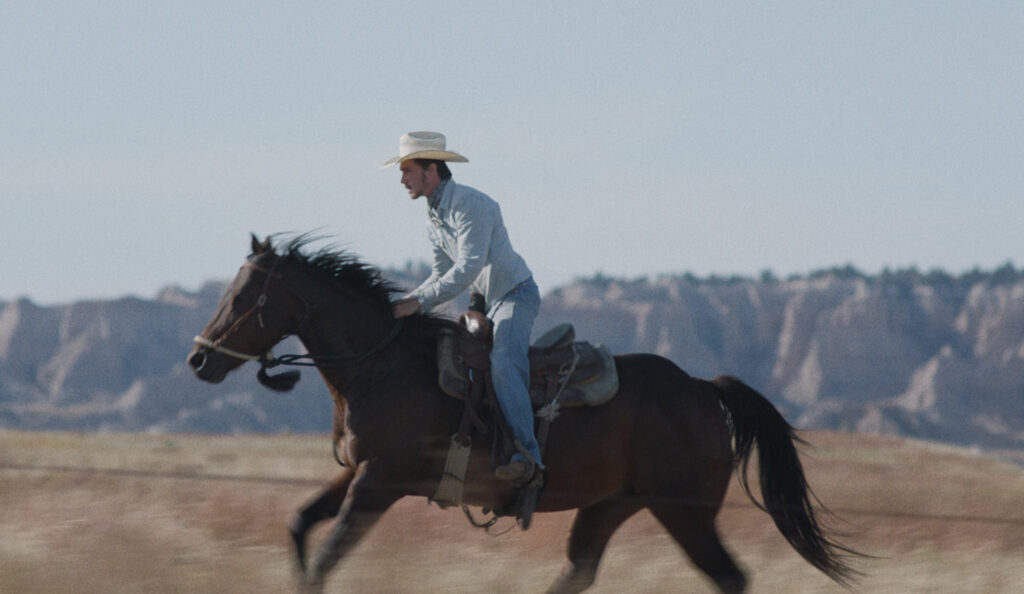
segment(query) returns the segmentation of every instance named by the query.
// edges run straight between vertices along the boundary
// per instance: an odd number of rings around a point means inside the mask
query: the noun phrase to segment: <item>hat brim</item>
[[[426,150],[398,156],[391,158],[380,167],[381,169],[386,168],[403,161],[411,159],[426,159],[439,160],[449,162],[468,162],[468,159],[463,156],[453,152],[448,151]]]

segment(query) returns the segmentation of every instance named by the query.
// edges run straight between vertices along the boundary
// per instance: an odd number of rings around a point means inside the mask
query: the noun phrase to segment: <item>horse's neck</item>
[[[369,303],[343,303],[339,301],[325,301],[324,303],[314,304],[311,315],[299,331],[298,336],[310,354],[326,357],[355,357],[370,350],[388,331],[391,316],[382,315],[378,308]],[[335,389],[347,392],[347,383],[358,371],[363,362],[359,362],[347,365],[321,367],[321,371],[326,381]]]

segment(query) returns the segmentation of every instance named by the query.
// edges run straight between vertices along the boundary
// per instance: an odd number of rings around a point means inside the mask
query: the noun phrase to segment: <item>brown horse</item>
[[[325,249],[307,254],[308,241],[301,236],[277,248],[254,237],[250,254],[187,358],[198,378],[215,383],[246,361],[259,359],[286,335],[298,335],[335,400],[334,440],[343,468],[340,475],[296,515],[290,527],[303,588],[320,591],[329,572],[393,503],[407,495],[432,496],[440,480],[450,439],[459,423],[463,403],[444,394],[437,385],[436,343],[439,331],[455,322],[420,313],[399,323],[392,315],[390,296],[394,290],[377,271],[346,254]],[[724,592],[742,592],[747,581],[721,543],[715,524],[734,467],[742,463],[741,481],[747,492],[746,471],[753,443],[758,445],[763,506],[792,547],[816,568],[843,585],[855,574],[844,557],[855,553],[832,540],[819,522],[794,444],[793,429],[764,397],[735,378],[721,377],[711,382],[691,377],[671,361],[651,353],[616,356],[621,389],[605,406],[566,409],[552,425],[546,448],[546,484],[537,504],[538,513],[578,508],[569,538],[567,562],[550,592],[579,592],[593,583],[601,557],[612,534],[628,517],[648,508],[696,564]],[[493,478],[488,448],[476,448],[471,455],[463,499],[471,505],[496,509],[515,501],[515,490]],[[338,518],[310,565],[306,559],[307,535],[314,523]],[[298,375],[269,377],[261,367],[260,380],[286,390]]]

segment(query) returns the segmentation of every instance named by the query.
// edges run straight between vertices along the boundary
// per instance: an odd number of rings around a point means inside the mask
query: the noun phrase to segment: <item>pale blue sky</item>
[[[549,2],[112,2],[8,0],[0,4],[0,301],[25,295],[43,304],[130,294],[151,298],[165,284],[194,289],[207,279],[231,277],[246,254],[249,233],[320,230],[373,264],[392,266],[429,258],[422,201],[409,202],[395,169],[378,171],[406,130],[440,130],[471,163],[452,166],[457,181],[477,187],[500,201],[514,244],[532,266],[543,291],[594,272],[627,277],[681,272],[755,275],[767,268],[781,276],[850,263],[868,272],[910,266],[958,271],[1024,261],[1024,2]]]

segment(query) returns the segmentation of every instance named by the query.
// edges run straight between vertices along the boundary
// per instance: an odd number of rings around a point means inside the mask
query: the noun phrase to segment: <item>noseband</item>
[[[305,299],[283,281],[283,276],[275,271],[280,258],[276,258],[270,270],[247,260],[243,265],[266,275],[264,285],[255,305],[240,317],[215,342],[201,335],[193,337],[193,342],[197,345],[218,353],[246,361],[261,361],[261,375],[268,369],[280,365],[319,367],[351,365],[359,362],[382,351],[396,338],[403,324],[404,318],[397,318],[388,335],[367,351],[356,355],[329,355],[291,354],[274,357],[270,351],[256,355],[243,353],[223,346],[223,342],[240,328],[245,321],[255,315],[261,328],[265,328],[262,312],[268,298],[267,292],[271,281],[275,279],[282,281],[282,286],[301,302],[305,309],[304,317],[295,325],[294,330],[285,333],[284,336],[291,335],[306,322],[313,308]]]
[[[206,348],[211,351],[246,361],[253,361],[261,359],[264,355],[250,355],[230,349],[198,335],[193,338],[193,342],[197,345]]]

